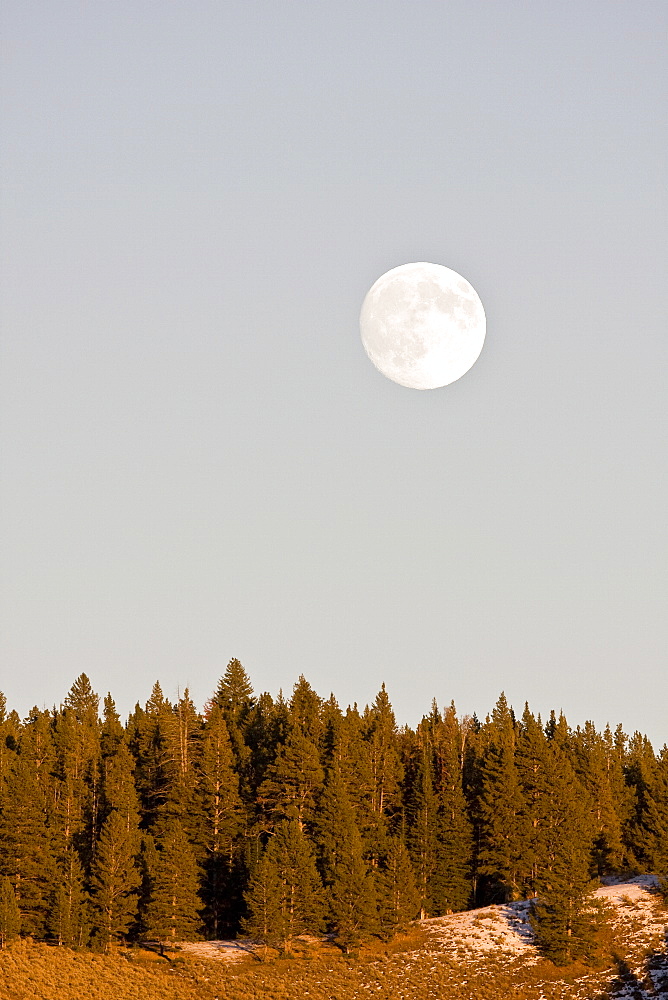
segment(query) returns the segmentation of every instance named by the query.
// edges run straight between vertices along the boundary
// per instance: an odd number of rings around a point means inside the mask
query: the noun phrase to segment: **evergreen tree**
[[[142,826],[150,829],[155,823],[158,815],[166,801],[169,782],[168,768],[166,766],[166,754],[167,732],[171,725],[172,707],[169,701],[165,699],[160,684],[156,681],[144,710],[138,705],[128,721],[128,740],[130,749],[135,759],[135,778],[142,811]]]
[[[626,756],[625,773],[629,796],[629,807],[624,832],[626,855],[633,869],[641,871],[651,864],[651,840],[647,835],[648,826],[653,825],[653,819],[649,819],[652,811],[652,791],[657,775],[657,761],[650,742],[637,731],[629,742]]]
[[[93,691],[89,678],[83,672],[74,682],[65,699],[64,708],[72,710],[79,722],[94,728],[98,725],[99,696]]]
[[[39,787],[43,795],[46,815],[53,811],[52,806],[54,798],[54,782],[53,777],[56,767],[56,754],[53,735],[53,720],[49,712],[33,707],[20,729],[17,749],[23,764],[30,773],[32,779]]]
[[[100,750],[103,757],[111,757],[116,753],[121,744],[125,742],[125,732],[121,723],[119,714],[116,709],[115,703],[109,692],[105,697],[104,701],[103,716],[103,722],[100,734]]]
[[[134,831],[128,830],[126,820],[117,810],[112,810],[103,825],[91,869],[92,909],[92,922],[97,940],[106,951],[110,944],[126,936],[136,916],[137,910],[137,891],[141,880],[135,857],[137,846]]]
[[[112,811],[116,811],[123,820],[127,831],[137,851],[139,842],[139,831],[140,809],[134,781],[134,761],[126,744],[122,741],[110,755],[103,757],[101,761],[102,781],[101,793],[102,805],[102,814],[105,820]]]
[[[210,705],[216,704],[221,710],[226,723],[240,781],[241,794],[247,800],[251,798],[252,776],[250,772],[250,751],[246,739],[246,731],[251,713],[255,704],[252,686],[247,673],[238,659],[234,658],[228,663],[225,673],[221,678]]]
[[[153,856],[153,868],[149,870],[151,893],[145,917],[147,936],[158,939],[162,946],[181,940],[198,940],[201,923],[200,912],[202,904],[199,894],[199,871],[195,856],[182,827],[177,820],[171,819],[156,842],[156,850]]]
[[[183,696],[164,718],[161,766],[165,781],[163,788],[164,799],[158,814],[163,820],[168,817],[177,819],[193,843],[200,841],[202,835],[200,827],[202,819],[197,794],[197,767],[202,727],[202,722],[186,689]]]
[[[235,724],[239,727],[253,703],[253,688],[249,677],[239,660],[234,658],[228,662],[225,673],[219,682],[213,700],[222,711],[226,722]]]
[[[522,855],[527,843],[523,802],[514,758],[515,728],[514,718],[503,693],[493,711],[491,723],[487,727],[487,745],[483,756],[481,770],[481,791],[478,807],[481,823],[481,842],[478,857],[478,871],[487,878],[488,899],[506,902],[518,898],[521,892]]]
[[[239,795],[239,779],[234,770],[234,759],[227,727],[221,711],[217,706],[213,706],[203,730],[202,752],[198,762],[199,786],[205,820],[203,832],[206,850],[211,853],[223,853],[231,863],[236,841],[243,827],[242,804]]]
[[[319,850],[321,869],[329,903],[328,920],[337,941],[347,954],[360,943],[363,938],[379,930],[378,908],[373,877],[363,856],[362,842],[338,767],[334,767],[329,770],[317,813],[316,840]]]
[[[317,849],[318,864],[325,886],[331,886],[336,868],[341,859],[344,846],[340,836],[342,826],[350,821],[354,822],[354,814],[339,767],[335,765],[328,769],[323,787],[318,799],[314,825],[314,839]]]
[[[21,916],[13,887],[9,879],[5,876],[0,879],[0,948],[4,950],[7,942],[18,937],[21,926]]]
[[[521,895],[525,897],[533,896],[536,891],[536,882],[546,849],[543,822],[546,804],[552,793],[549,776],[548,759],[551,750],[540,721],[536,719],[526,705],[517,733],[515,751],[515,763],[523,800],[522,812],[524,841],[518,866],[518,883]]]
[[[616,758],[609,729],[606,736],[601,736],[596,730],[592,722],[587,722],[583,729],[578,728],[574,735],[573,762],[578,777],[586,789],[592,805],[592,817],[596,833],[594,847],[594,856],[598,875],[614,873],[623,866],[624,850],[622,835],[622,818],[625,799],[618,793],[625,787],[621,764]]]
[[[99,780],[100,724],[98,712],[99,696],[93,691],[89,678],[83,672],[73,684],[65,699],[62,711],[54,717],[54,739],[58,760],[60,782],[58,814],[64,822],[64,847],[68,846],[70,836],[74,839],[87,862],[92,857],[99,830],[100,785]]]
[[[342,743],[342,737],[344,725],[344,716],[333,694],[332,693],[327,701],[323,702],[321,715],[322,719],[322,758],[325,768],[335,765],[341,767],[341,762],[338,756]]]
[[[236,770],[240,780],[240,793],[246,804],[250,817],[255,807],[258,789],[267,776],[269,768],[276,759],[278,748],[286,741],[288,728],[288,708],[283,702],[275,702],[271,695],[265,692],[261,694],[249,710],[244,723],[244,771],[238,767],[239,753],[233,749],[237,763]]]
[[[639,836],[638,852],[645,860],[648,868],[657,875],[661,892],[668,900],[668,747],[664,746],[652,774],[644,789],[644,806],[642,814],[642,826],[637,832]]]
[[[140,849],[137,859],[138,868],[140,876],[140,883],[138,893],[138,913],[137,918],[132,928],[132,932],[135,937],[144,939],[148,936],[147,915],[151,901],[152,887],[152,875],[156,870],[158,862],[154,835],[150,833],[141,833]]]
[[[322,718],[322,700],[316,693],[303,675],[299,676],[298,682],[294,685],[292,697],[290,703],[290,722],[292,727],[297,730],[320,750],[324,730]]]
[[[13,718],[6,713],[6,699],[4,694],[0,691],[0,784],[15,765],[18,731]]]
[[[296,819],[301,830],[313,820],[316,798],[322,786],[324,775],[316,745],[299,731],[296,726],[291,729],[285,744],[278,752],[275,762],[269,769],[268,775],[258,792],[259,803],[269,815],[269,830],[276,821],[283,819]]]
[[[466,737],[457,719],[454,703],[443,712],[443,719],[433,720],[434,763],[435,783],[438,806],[436,862],[431,882],[431,891],[433,911],[436,915],[463,910],[470,904],[472,892],[472,869],[473,833],[463,789],[463,760]]]
[[[53,893],[51,905],[47,921],[47,928],[49,935],[57,944],[72,947],[81,947],[87,945],[90,934],[88,898],[83,886],[83,871],[78,855],[73,848],[69,846],[59,865],[59,881]]]
[[[551,787],[550,799],[546,800],[542,818],[543,840],[541,864],[536,877],[536,888],[539,898],[533,903],[531,919],[541,951],[558,965],[591,955],[596,921],[592,909],[592,884],[589,871],[593,830],[588,797],[558,745],[554,744],[546,761],[547,777]]]
[[[420,897],[416,886],[409,854],[404,845],[399,840],[392,840],[379,873],[378,884],[381,929],[385,938],[389,939],[397,933],[404,931],[412,920],[419,916],[420,906]]]
[[[230,934],[236,930],[240,913],[245,877],[240,840],[244,824],[243,809],[239,793],[239,778],[234,769],[234,759],[227,728],[221,709],[215,703],[211,708],[204,730],[202,751],[198,766],[202,816],[201,829],[203,849],[203,899],[205,903],[204,921],[208,932],[213,938],[219,938],[223,932]]]
[[[59,853],[66,852],[73,844],[88,864],[91,860],[100,825],[100,774],[99,770],[100,730],[97,714],[97,696],[86,687],[87,677],[78,685],[76,698],[70,693],[63,709],[54,717],[53,732],[56,761],[54,770],[52,824]]]
[[[57,877],[52,845],[51,833],[47,823],[45,796],[34,775],[32,761],[18,757],[15,767],[8,774],[0,801],[0,870],[12,883],[21,914],[23,933],[43,937],[50,896]]]
[[[312,933],[321,931],[324,911],[324,898],[312,851],[296,820],[285,820],[279,823],[266,849],[265,856],[252,876],[246,898],[249,915],[244,925],[246,932],[270,944],[278,943],[284,952],[290,952],[293,939],[304,932]]]
[[[393,831],[394,821],[398,818],[401,803],[400,788],[403,772],[397,742],[396,722],[384,683],[371,708],[365,711],[364,720],[365,730],[364,735],[367,746],[370,775],[369,815],[370,823],[365,833],[365,848],[375,867],[386,850],[388,835]]]
[[[421,902],[420,909],[422,918],[434,912],[434,878],[438,862],[438,803],[433,780],[433,749],[429,732],[429,724],[423,721],[414,739],[410,755],[405,765],[404,784],[404,799],[406,822],[406,841],[412,861]]]
[[[336,733],[332,732],[332,743],[327,755],[331,767],[338,768],[350,803],[354,809],[355,817],[367,851],[379,826],[378,817],[373,807],[374,776],[370,741],[366,739],[365,724],[358,711],[356,706],[348,708],[337,729]]]
[[[284,895],[278,865],[266,849],[260,857],[252,872],[245,896],[247,915],[242,922],[242,928],[245,933],[267,945],[274,946],[280,942],[283,925],[282,910]]]
[[[362,840],[351,816],[341,830],[341,840],[345,849],[333,873],[329,909],[331,925],[336,941],[347,955],[370,935],[379,931],[380,926],[374,878],[363,857]]]

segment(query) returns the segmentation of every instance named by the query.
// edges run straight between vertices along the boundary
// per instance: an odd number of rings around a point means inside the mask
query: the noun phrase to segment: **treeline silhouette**
[[[485,722],[434,705],[416,728],[398,727],[384,685],[371,706],[342,711],[333,696],[324,701],[301,676],[288,699],[255,693],[240,661],[232,659],[204,711],[198,713],[187,692],[172,705],[156,683],[144,708],[138,704],[123,726],[110,694],[100,703],[85,673],[76,680],[59,709],[33,709],[24,721],[0,699],[0,945],[20,934],[72,947],[108,948],[115,941],[143,939],[166,942],[247,934],[287,951],[297,934],[328,932],[347,953],[368,936],[390,938],[417,916],[436,916],[488,903],[533,898],[532,920],[545,953],[560,963],[590,954],[596,923],[589,896],[597,876],[648,871],[668,876],[668,749],[657,755],[644,735],[597,730],[591,722],[572,730],[562,714],[544,722],[526,707],[518,719],[502,694]]]

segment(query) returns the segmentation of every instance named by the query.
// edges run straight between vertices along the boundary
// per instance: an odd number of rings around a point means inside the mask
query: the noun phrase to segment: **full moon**
[[[360,317],[360,328],[363,345],[371,361],[384,376],[404,386],[421,390],[442,387],[456,381],[471,368],[481,353],[486,331],[485,313],[479,296],[467,280],[456,272],[442,265],[417,261],[396,267],[381,276],[373,285],[364,299]]]

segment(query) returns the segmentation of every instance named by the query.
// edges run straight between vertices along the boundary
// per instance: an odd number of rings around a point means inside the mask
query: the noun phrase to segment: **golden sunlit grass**
[[[645,955],[664,951],[663,927],[668,921],[668,912],[657,912],[650,932],[639,905],[623,905],[601,931],[601,963],[598,969],[579,964],[564,969],[544,960],[527,962],[527,957],[502,951],[484,952],[462,946],[455,954],[437,943],[425,926],[416,926],[411,932],[388,945],[378,942],[362,949],[356,958],[346,958],[329,943],[310,939],[296,943],[295,955],[285,959],[270,951],[267,962],[249,957],[236,964],[186,951],[171,951],[163,958],[147,948],[120,949],[107,956],[18,941],[0,953],[0,997],[4,1000],[161,1000],[362,1000],[445,1000],[508,1000],[597,1000],[612,996],[610,989],[621,965],[642,968]]]

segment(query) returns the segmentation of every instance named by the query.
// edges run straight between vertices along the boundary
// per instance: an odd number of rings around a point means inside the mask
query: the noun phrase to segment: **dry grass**
[[[668,914],[649,895],[609,904],[610,919],[601,936],[601,946],[609,958],[598,970],[578,964],[563,970],[538,957],[522,923],[523,912],[501,907],[425,922],[389,946],[378,943],[365,949],[354,959],[346,959],[330,943],[309,939],[298,943],[296,956],[286,959],[271,953],[266,963],[248,955],[239,962],[222,961],[220,955],[183,949],[163,958],[143,948],[130,949],[103,956],[20,942],[0,954],[0,999],[5,1000],[174,1000],[384,1000],[508,1000],[600,1000],[644,995],[639,990],[648,988],[648,956],[652,955],[653,997],[665,995],[661,976],[668,975],[665,937]]]

